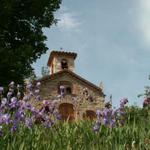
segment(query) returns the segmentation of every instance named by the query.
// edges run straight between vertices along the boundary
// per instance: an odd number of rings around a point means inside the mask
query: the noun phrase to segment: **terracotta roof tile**
[[[77,56],[77,53],[64,51],[52,51],[50,54],[47,65],[49,66],[51,63],[54,56],[70,56],[74,58],[74,60]]]

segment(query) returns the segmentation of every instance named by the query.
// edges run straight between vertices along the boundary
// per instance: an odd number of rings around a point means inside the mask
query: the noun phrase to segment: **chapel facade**
[[[76,120],[85,119],[87,118],[92,119],[96,118],[96,110],[99,109],[104,109],[105,94],[104,94],[102,89],[99,87],[88,81],[75,73],[75,60],[77,56],[77,54],[73,52],[57,51],[52,51],[50,54],[47,65],[49,66],[50,71],[50,75],[45,76],[38,80],[39,81],[41,82],[41,89],[40,94],[43,100],[55,101],[60,114],[63,120]]]

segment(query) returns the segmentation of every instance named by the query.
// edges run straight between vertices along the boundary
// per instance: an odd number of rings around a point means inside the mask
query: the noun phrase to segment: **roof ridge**
[[[99,87],[93,83],[85,79],[79,75],[71,71],[66,69],[67,70],[63,70],[58,72],[51,75],[45,76],[40,79],[36,80],[39,81],[43,81],[49,79],[54,79],[52,78],[60,74],[65,73],[65,72],[70,74],[74,76],[83,82],[87,84],[92,87],[98,91],[102,94],[103,94],[104,97],[105,95],[100,87]]]

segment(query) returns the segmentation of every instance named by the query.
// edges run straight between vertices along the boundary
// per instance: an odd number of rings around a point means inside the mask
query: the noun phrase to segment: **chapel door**
[[[68,121],[73,120],[75,119],[75,114],[73,106],[73,104],[66,103],[62,103],[61,105],[60,103],[59,109],[60,115],[61,113],[62,120],[70,120]]]

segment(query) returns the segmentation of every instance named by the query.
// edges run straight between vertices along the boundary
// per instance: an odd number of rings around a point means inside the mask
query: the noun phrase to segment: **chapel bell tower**
[[[77,56],[77,54],[72,52],[56,51],[52,51],[50,54],[49,59],[47,65],[49,66],[50,70],[50,74],[52,74],[56,73],[60,71],[66,70],[70,70],[70,71],[74,72],[75,68],[75,64],[74,62]]]

